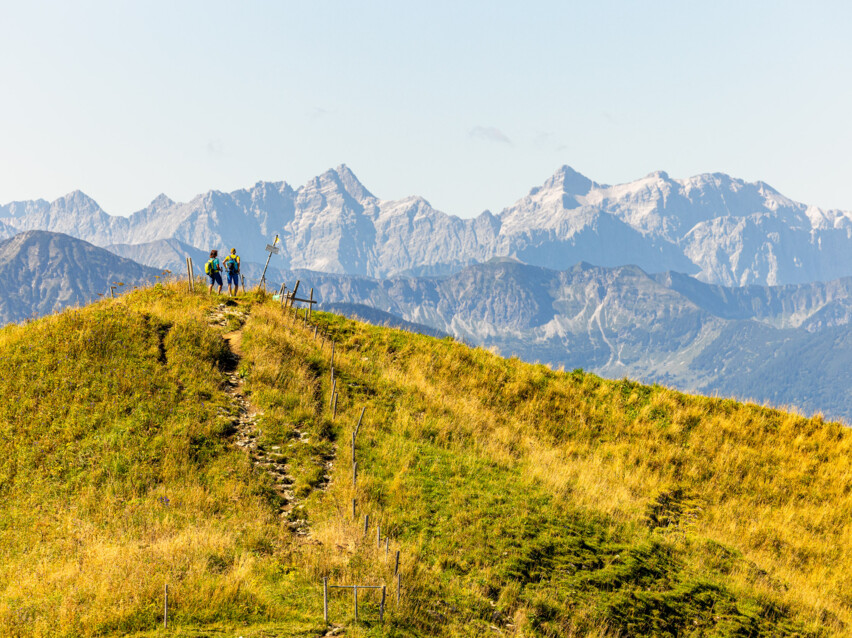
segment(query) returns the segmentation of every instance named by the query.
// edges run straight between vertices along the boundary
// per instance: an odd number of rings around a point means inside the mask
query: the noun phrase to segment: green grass
[[[379,627],[376,592],[362,592],[359,624],[352,617],[351,592],[332,590],[330,618],[352,636],[456,636],[505,634],[522,636],[849,636],[850,494],[849,433],[836,424],[730,401],[691,396],[627,381],[607,381],[582,371],[558,372],[455,343],[362,324],[318,312],[314,320],[336,340],[337,419],[329,408],[330,353],[262,294],[243,295],[231,308],[250,313],[211,328],[206,317],[219,300],[172,286],[150,288],[0,332],[0,360],[9,374],[0,376],[0,438],[0,631],[8,635],[273,636],[322,634],[321,578],[336,584],[388,584],[390,594],[385,624]],[[260,446],[285,454],[301,505],[289,518],[307,518],[312,534],[302,538],[280,517],[271,479],[230,443],[237,412],[225,390],[224,368],[230,360],[222,333],[240,328],[246,396],[259,411]],[[362,408],[367,408],[357,441],[358,486],[352,487],[350,436]],[[402,602],[394,603],[393,556],[401,551]],[[164,584],[172,597],[171,629],[160,629]],[[388,556],[376,543],[376,522],[390,539]],[[362,515],[370,514],[371,527],[365,536]]]
[[[174,603],[173,620],[177,626],[227,622],[253,623],[286,617],[279,611],[281,601],[288,598],[288,616],[297,613],[306,629],[318,627],[306,591],[310,586],[292,572],[283,579],[279,556],[289,550],[279,522],[273,517],[263,479],[225,439],[235,416],[229,398],[221,391],[224,342],[204,321],[205,299],[180,296],[173,290],[160,288],[139,293],[124,302],[105,302],[0,332],[0,359],[7,374],[0,376],[0,393],[9,400],[0,404],[0,487],[4,498],[0,516],[0,549],[2,553],[0,623],[7,635],[104,635],[139,631],[156,627],[161,611],[163,586],[169,582]]]

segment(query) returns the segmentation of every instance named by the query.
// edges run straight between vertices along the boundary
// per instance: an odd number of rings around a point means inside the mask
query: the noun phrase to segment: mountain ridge
[[[78,239],[62,234],[43,231],[27,231],[0,243],[0,277],[4,282],[4,293],[0,298],[0,324],[21,321],[50,313],[68,306],[88,303],[107,293],[113,284],[120,290],[139,284],[150,284],[161,271],[149,268]]]
[[[831,282],[765,287],[725,288],[678,273],[650,275],[637,266],[603,267],[582,262],[563,272],[502,259],[470,266],[454,274],[437,277],[400,277],[382,280],[300,270],[280,275],[313,288],[320,305],[362,304],[451,335],[456,338],[529,361],[542,361],[554,367],[583,368],[610,378],[628,377],[649,383],[661,383],[687,391],[730,396],[825,414],[852,422],[852,377],[844,372],[852,354],[852,277]],[[791,370],[812,370],[817,363],[810,349],[824,359],[819,365],[837,370],[833,375],[791,374]]]
[[[610,267],[581,262],[564,271],[529,265],[511,257],[491,257],[487,262],[471,264],[451,274],[380,278],[271,267],[266,274],[269,289],[299,281],[323,305],[382,324],[401,325],[414,330],[451,335],[460,340],[557,367],[584,368],[610,378],[628,377],[707,394],[723,394],[815,411],[852,422],[852,378],[845,374],[852,352],[852,278],[782,286],[723,287],[676,272],[649,274],[637,265]],[[18,321],[84,302],[108,291],[110,281],[146,282],[170,269],[173,276],[184,277],[187,253],[195,259],[195,274],[200,280],[207,254],[175,239],[110,247],[115,253],[159,267],[147,268],[65,235],[31,231],[0,244],[0,274],[12,285],[0,305],[0,323]],[[27,266],[12,247],[29,242],[42,245],[38,259]],[[243,272],[249,286],[257,284],[264,265],[243,259]],[[792,370],[811,370],[816,365],[814,352],[825,358],[821,365],[836,370],[831,376],[792,374]]]
[[[468,220],[434,209],[424,197],[414,196],[388,201],[373,195],[344,163],[294,189],[285,181],[260,183],[228,193],[212,190],[180,204],[162,195],[128,217],[112,217],[79,190],[54,201],[13,202],[0,207],[0,236],[35,229],[63,232],[98,245],[135,244],[174,239],[203,251],[234,246],[251,261],[265,262],[264,246],[278,233],[283,250],[273,266],[379,277],[448,274],[495,256],[512,256],[530,264],[564,270],[580,260],[611,267],[635,263],[648,272],[676,271],[690,274],[705,282],[729,286],[827,281],[852,274],[852,212],[818,208],[793,201],[763,182],[749,182],[721,173],[706,173],[677,180],[660,170],[634,181],[615,185],[599,184],[566,165],[528,193],[496,214],[486,211]]]

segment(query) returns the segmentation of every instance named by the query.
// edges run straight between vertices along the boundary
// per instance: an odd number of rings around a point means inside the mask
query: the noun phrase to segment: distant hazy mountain
[[[450,336],[442,331],[420,324],[409,322],[396,315],[363,304],[347,303],[327,303],[321,308],[325,311],[345,316],[376,325],[395,328],[439,338]]]
[[[344,303],[368,305],[412,322],[429,326],[472,344],[498,348],[504,354],[572,369],[579,367],[613,378],[627,377],[670,385],[689,391],[723,395],[798,407],[807,412],[819,411],[852,422],[852,277],[832,282],[772,287],[727,288],[708,284],[678,273],[650,276],[637,267],[606,268],[582,264],[563,272],[497,259],[442,278],[399,278],[383,280],[300,271],[289,276],[313,288],[324,309]]]
[[[0,325],[46,314],[70,305],[87,303],[98,298],[98,294],[106,294],[114,281],[125,284],[117,287],[119,292],[134,285],[151,282],[160,271],[146,267],[85,242],[63,234],[38,231],[28,231],[0,243],[0,279],[3,283],[3,293],[0,297]]]
[[[692,277],[672,272],[650,276],[636,266],[608,268],[583,263],[562,272],[528,265],[502,257],[440,277],[399,277],[383,280],[363,276],[271,269],[267,274],[270,290],[299,281],[305,295],[312,289],[322,308],[357,316],[369,321],[437,335],[449,334],[474,345],[498,348],[502,353],[571,369],[581,367],[609,377],[656,381],[691,391],[714,393],[795,406],[807,412],[819,411],[852,422],[852,277],[825,283],[730,288],[703,283]],[[0,323],[17,321],[97,298],[115,280],[130,285],[153,280],[162,270],[148,268],[66,235],[32,230],[0,243],[0,275],[7,291],[0,299]],[[175,259],[189,247],[164,240],[139,250]],[[256,283],[263,265],[246,262],[246,274]],[[196,262],[196,274],[202,273],[204,254]],[[131,253],[135,247],[113,247]]]
[[[825,281],[852,274],[852,213],[820,209],[792,201],[762,182],[749,183],[718,173],[677,180],[660,171],[630,183],[612,186],[599,184],[564,166],[542,185],[496,215],[487,211],[473,219],[461,219],[433,209],[421,196],[385,201],[372,195],[346,166],[340,166],[295,189],[284,182],[259,182],[251,188],[227,193],[212,191],[179,204],[162,195],[129,218],[108,216],[94,201],[78,191],[55,201],[14,202],[0,208],[0,237],[31,229],[63,232],[102,246],[172,243],[151,249],[158,257],[136,257],[162,268],[181,264],[180,253],[190,246],[206,254],[209,250],[236,247],[247,262],[265,262],[264,247],[278,232],[284,249],[272,262],[273,268],[310,270],[377,277],[448,274],[495,257],[512,257],[529,264],[564,270],[581,261],[603,266],[637,265],[648,272],[677,271],[691,274],[701,281],[726,285],[768,285]]]
[[[174,239],[163,239],[139,244],[111,244],[105,246],[106,250],[120,256],[159,270],[167,270],[181,276],[186,276],[186,257],[188,256],[192,258],[198,272],[203,273],[203,265],[209,253]]]
[[[186,276],[186,256],[192,257],[195,276],[204,278],[204,265],[209,257],[209,251],[203,251],[176,240],[158,240],[141,244],[115,244],[106,246],[106,249],[118,255],[157,269],[161,272],[167,270],[174,275],[182,278]],[[266,263],[250,262],[241,255],[241,270],[247,285],[256,285],[260,279]],[[283,281],[284,277],[282,269],[269,266],[267,270],[267,282]],[[221,260],[228,251],[224,249],[219,256]]]

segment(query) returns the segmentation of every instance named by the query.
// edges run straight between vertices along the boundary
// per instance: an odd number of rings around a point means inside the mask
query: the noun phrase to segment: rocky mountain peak
[[[563,165],[544,184],[542,188],[547,190],[556,189],[561,189],[563,193],[574,195],[585,195],[594,187],[599,185],[567,165]]]
[[[163,193],[161,193],[151,201],[148,208],[151,210],[160,210],[172,206],[176,203]]]
[[[268,193],[272,192],[277,193],[292,192],[292,189],[287,182],[283,181],[269,182],[271,181],[258,180],[250,190],[251,192],[260,193]]]
[[[336,168],[327,170],[322,174],[316,177],[299,189],[302,194],[314,191],[326,191],[330,190],[342,194],[346,194],[360,202],[373,196],[344,163]]]
[[[647,175],[645,179],[659,180],[664,181],[671,181],[669,176],[667,172],[661,170],[657,170],[652,172]]]
[[[359,180],[347,165],[342,164],[328,173],[335,173],[337,178],[346,191],[348,193],[360,203],[367,199],[375,197]]]
[[[56,200],[53,204],[60,207],[81,210],[103,212],[96,201],[80,190],[76,190]]]

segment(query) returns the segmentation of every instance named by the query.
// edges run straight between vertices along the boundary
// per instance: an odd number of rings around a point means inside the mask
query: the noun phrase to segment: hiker
[[[212,294],[214,283],[218,284],[218,294],[222,294],[223,282],[221,272],[221,265],[219,259],[217,258],[218,252],[215,248],[210,253],[210,259],[205,264],[205,273],[209,276],[210,280],[209,293]]]
[[[228,287],[229,291],[229,296],[236,296],[238,293],[240,278],[240,258],[236,253],[236,249],[232,248],[230,253],[223,262],[224,269],[227,274]],[[233,285],[233,294],[232,291],[232,283]]]

